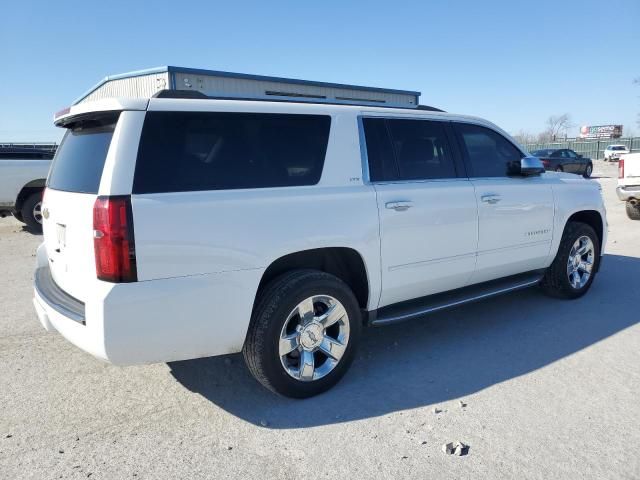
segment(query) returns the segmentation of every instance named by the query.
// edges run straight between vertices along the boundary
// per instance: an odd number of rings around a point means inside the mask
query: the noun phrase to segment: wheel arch
[[[45,188],[46,184],[46,179],[37,179],[31,181],[24,185],[18,194],[15,203],[14,207],[16,211],[20,211],[24,202],[28,197],[34,193],[41,191]]]
[[[369,277],[364,259],[360,252],[350,247],[324,247],[293,252],[282,256],[272,261],[263,273],[258,286],[256,300],[262,288],[279,275],[294,269],[314,269],[334,275],[344,281],[352,290],[361,308],[366,310],[369,299],[370,291]]]
[[[571,222],[579,222],[584,223],[592,227],[595,231],[600,244],[600,254],[602,254],[603,245],[605,232],[604,233],[605,222],[600,212],[596,210],[582,210],[575,212],[568,217],[564,229]]]

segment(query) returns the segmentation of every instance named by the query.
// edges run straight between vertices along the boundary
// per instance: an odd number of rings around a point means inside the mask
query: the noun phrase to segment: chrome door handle
[[[500,195],[496,194],[486,194],[481,196],[481,201],[487,203],[491,204],[495,204],[499,202],[501,199]]]
[[[409,201],[396,201],[392,202],[387,202],[384,206],[388,209],[393,209],[396,211],[405,211],[412,207],[413,203]]]

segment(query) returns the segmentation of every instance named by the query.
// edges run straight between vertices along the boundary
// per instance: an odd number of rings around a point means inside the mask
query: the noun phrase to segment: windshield
[[[75,123],[68,129],[54,158],[47,184],[47,188],[71,192],[97,194],[104,165],[117,120],[118,115],[110,114],[83,120]]]

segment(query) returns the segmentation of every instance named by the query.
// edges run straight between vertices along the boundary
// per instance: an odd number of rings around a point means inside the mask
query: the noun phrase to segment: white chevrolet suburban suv
[[[289,397],[308,397],[327,390],[341,378],[352,361],[363,325],[384,325],[537,284],[556,297],[575,299],[589,290],[599,266],[606,235],[606,217],[598,184],[568,173],[544,173],[543,166],[497,126],[477,118],[417,109],[281,102],[161,97],[148,99],[109,99],[79,104],[58,115],[54,123],[68,130],[52,164],[43,203],[44,243],[38,248],[34,305],[42,324],[98,358],[120,365],[171,361],[242,352],[252,374],[267,388]]]

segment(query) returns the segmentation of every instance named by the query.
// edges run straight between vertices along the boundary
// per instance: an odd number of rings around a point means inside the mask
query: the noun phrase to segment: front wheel
[[[569,222],[565,228],[556,257],[546,272],[541,283],[543,290],[548,294],[555,297],[569,299],[579,298],[587,292],[591,285],[597,272],[600,259],[600,241],[592,226],[579,222]]]
[[[637,203],[633,204],[629,201],[627,201],[626,204],[626,212],[628,217],[633,220],[640,220],[640,203]]]
[[[584,173],[583,174],[584,178],[590,178],[592,174],[593,170],[593,166],[592,164],[588,164],[585,169]]]
[[[246,364],[253,375],[263,386],[281,395],[297,398],[306,398],[324,392],[337,383],[346,372],[352,361],[359,340],[362,323],[359,305],[349,286],[335,276],[315,270],[295,270],[278,277],[263,289],[255,306],[243,351]]]

